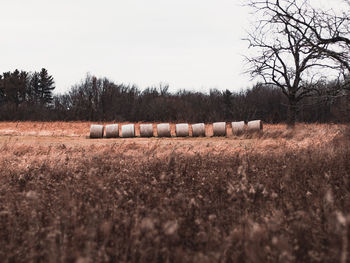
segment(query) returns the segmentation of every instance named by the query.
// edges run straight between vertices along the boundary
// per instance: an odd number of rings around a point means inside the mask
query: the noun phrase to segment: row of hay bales
[[[102,125],[91,125],[90,132],[90,138],[103,138],[105,133],[105,138],[116,138],[120,137],[125,138],[129,138],[136,137],[135,132],[135,124],[126,124],[121,126],[121,133],[119,134],[119,124],[110,124],[105,127]],[[237,122],[231,122],[233,134],[240,134],[246,131],[261,131],[263,128],[263,124],[261,120],[257,120],[253,121],[249,121],[246,126],[245,121]],[[227,136],[226,126],[226,122],[214,122],[213,125],[213,136]],[[186,123],[182,123],[180,124],[176,124],[176,137],[186,137],[190,136],[190,125]],[[171,130],[170,123],[162,123],[157,125],[157,131],[158,137],[171,137]],[[198,123],[196,124],[192,124],[192,137],[206,137],[205,127],[205,123]],[[154,137],[153,128],[153,124],[140,124],[140,137]]]

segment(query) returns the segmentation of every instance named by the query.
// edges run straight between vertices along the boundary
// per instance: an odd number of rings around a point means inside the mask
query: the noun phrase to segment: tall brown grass
[[[298,131],[278,132],[269,131],[256,136],[262,140],[260,150],[249,148],[235,152],[212,151],[215,144],[207,145],[207,151],[190,154],[192,149],[177,151],[175,146],[165,154],[159,154],[165,148],[157,144],[147,147],[137,143],[121,144],[73,146],[62,144],[40,146],[9,143],[0,145],[0,257],[2,262],[326,262],[348,262],[350,257],[349,235],[350,213],[350,141],[342,135],[318,144],[312,140],[312,130],[301,135]],[[283,139],[289,142],[269,148],[269,141]],[[308,136],[307,145],[294,143],[304,140]]]

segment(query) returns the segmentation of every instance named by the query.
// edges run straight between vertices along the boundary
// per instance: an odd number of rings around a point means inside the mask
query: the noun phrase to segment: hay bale
[[[143,137],[153,137],[153,125],[151,124],[140,124],[140,136]]]
[[[192,136],[195,137],[201,137],[201,136],[205,137],[205,124],[203,123],[199,123],[197,124],[193,124],[192,127]]]
[[[157,125],[157,129],[158,137],[171,137],[171,135],[170,124],[168,123],[162,123],[164,124],[159,124]]]
[[[261,120],[256,120],[248,122],[248,130],[252,132],[258,131],[262,131],[263,129],[263,124]]]
[[[126,124],[128,125],[123,125],[122,127],[121,134],[123,138],[126,138],[135,137],[135,125],[133,124]]]
[[[245,126],[245,122],[243,121],[239,121],[241,122],[232,122],[232,133],[235,134],[240,134],[244,132]]]
[[[188,137],[189,135],[189,125],[186,123],[182,123],[184,124],[176,124],[176,136],[179,137]]]
[[[119,137],[119,125],[117,124],[112,124],[110,125],[106,125],[106,138],[115,138]]]
[[[102,125],[91,125],[90,130],[90,138],[103,138],[104,132],[104,126]]]
[[[216,136],[226,136],[226,122],[215,122],[217,123],[213,123],[213,135]]]

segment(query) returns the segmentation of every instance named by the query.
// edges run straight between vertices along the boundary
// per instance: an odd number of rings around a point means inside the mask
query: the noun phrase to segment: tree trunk
[[[297,110],[297,100],[296,102],[295,98],[289,98],[288,112],[287,119],[287,124],[288,128],[294,128],[295,126]]]

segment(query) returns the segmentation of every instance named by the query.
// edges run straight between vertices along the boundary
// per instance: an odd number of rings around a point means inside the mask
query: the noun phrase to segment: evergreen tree
[[[225,120],[230,120],[232,117],[232,92],[226,89],[227,90],[222,93],[223,99],[223,103],[224,109],[223,107],[224,113]]]
[[[17,106],[23,102],[25,101],[27,88],[28,86],[28,73],[24,71],[20,71],[16,69],[14,72],[7,72],[3,74],[2,84],[1,84],[4,95],[4,101],[6,102],[13,103]]]
[[[28,102],[31,104],[36,104],[40,103],[41,94],[40,91],[40,76],[38,72],[34,72],[31,77],[29,87],[27,93],[28,98]]]
[[[47,70],[44,67],[39,74],[39,93],[40,103],[43,105],[47,106],[52,103],[53,99],[53,96],[52,91],[55,89],[53,77],[49,75]]]
[[[29,73],[25,71],[21,71],[18,78],[17,91],[18,93],[19,103],[22,103],[26,101],[26,95],[29,85],[29,81],[30,77]]]

